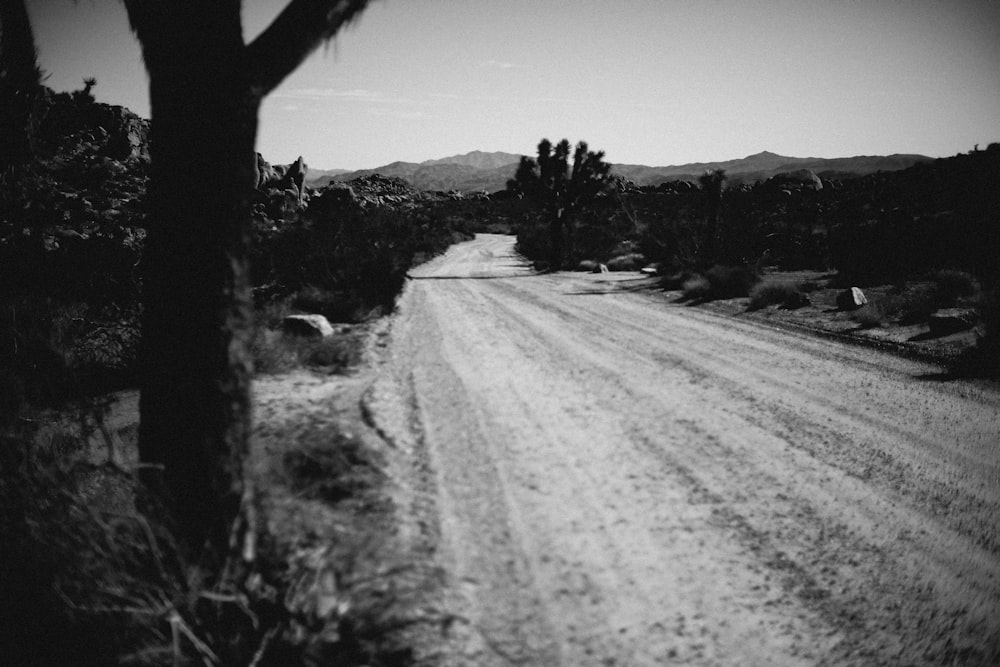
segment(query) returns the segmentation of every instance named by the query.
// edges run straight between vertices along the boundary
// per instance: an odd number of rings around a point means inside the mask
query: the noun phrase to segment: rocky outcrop
[[[304,186],[308,170],[302,156],[298,157],[296,161],[287,165],[272,165],[264,159],[262,155],[258,152],[256,156],[255,172],[256,176],[256,188],[261,191],[280,191],[293,190],[301,202],[305,193]]]
[[[365,209],[380,206],[397,207],[411,205],[418,202],[451,199],[456,198],[450,193],[436,193],[418,191],[401,178],[387,177],[376,174],[356,178],[350,181],[333,183],[317,191],[312,198],[309,209],[314,213],[330,208],[334,209],[349,204]]]
[[[39,104],[39,120],[40,138],[50,152],[57,152],[75,139],[99,143],[98,153],[118,162],[149,161],[149,139],[150,122],[138,116],[125,107],[95,103],[92,97],[65,93],[54,93],[47,89]]]
[[[818,191],[823,189],[823,184],[820,178],[810,169],[801,169],[792,171],[780,173],[768,179],[767,184],[773,187],[781,189],[800,189]]]

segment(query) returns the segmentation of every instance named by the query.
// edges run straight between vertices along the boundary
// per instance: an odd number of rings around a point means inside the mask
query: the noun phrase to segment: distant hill
[[[325,177],[332,177],[349,172],[352,170],[342,169],[338,169],[322,170],[309,168],[306,177],[306,181],[311,183],[312,182]]]
[[[512,153],[472,151],[466,154],[454,156],[433,160],[427,160],[420,164],[425,166],[445,164],[455,164],[482,170],[492,170],[497,168],[519,163],[521,155]]]
[[[658,185],[664,182],[679,180],[696,181],[706,170],[725,169],[731,184],[765,180],[779,173],[809,168],[822,178],[854,178],[881,171],[897,171],[921,162],[929,162],[933,159],[924,155],[898,154],[886,156],[860,156],[837,158],[788,157],[765,151],[750,156],[724,161],[653,167],[644,165],[613,164],[612,173],[626,178],[640,185]],[[314,186],[321,186],[333,181],[347,181],[374,173],[402,178],[419,190],[495,191],[505,189],[507,180],[513,177],[521,156],[513,153],[473,151],[465,154],[425,161],[420,163],[396,162],[376,168],[354,171],[332,170],[314,179],[311,173],[309,179]]]
[[[917,163],[933,161],[930,157],[912,154],[896,154],[888,156],[859,156],[839,158],[802,158],[783,156],[766,151],[746,157],[718,162],[694,163],[662,167],[617,164],[613,166],[613,173],[623,176],[639,185],[657,185],[664,182],[676,180],[696,181],[706,170],[725,169],[730,182],[736,183],[765,180],[779,173],[809,168],[822,178],[846,178],[859,177],[880,171],[895,171],[907,168]]]
[[[336,170],[340,173],[326,173],[315,178],[310,174],[309,181],[316,188],[333,181],[347,181],[377,173],[384,176],[402,178],[419,190],[429,190],[492,191],[505,188],[507,180],[512,177],[521,156],[513,153],[472,151],[466,154],[424,161],[420,163],[404,162],[395,162],[375,168],[352,171]]]

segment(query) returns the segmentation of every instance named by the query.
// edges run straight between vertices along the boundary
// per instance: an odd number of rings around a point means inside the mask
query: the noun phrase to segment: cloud
[[[486,61],[482,61],[479,63],[480,67],[503,70],[518,69],[527,69],[527,66],[491,59]]]
[[[432,118],[433,117],[421,111],[415,110],[377,108],[368,109],[368,113],[374,116],[391,118],[403,120],[419,120]]]
[[[651,110],[659,110],[668,108],[663,104],[637,101],[602,99],[579,99],[553,96],[537,97],[504,96],[492,95],[471,95],[452,93],[427,93],[428,97],[444,100],[471,102],[506,103],[523,106],[528,105],[549,105],[600,108]]]
[[[333,100],[353,102],[393,104],[416,104],[415,100],[408,98],[387,96],[383,92],[366,89],[352,89],[314,88],[300,88],[277,92],[273,95],[279,98],[305,100]]]

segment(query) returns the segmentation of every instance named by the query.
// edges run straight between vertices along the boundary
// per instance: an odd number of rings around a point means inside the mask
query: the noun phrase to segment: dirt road
[[[997,664],[1000,660],[1000,395],[995,386],[943,380],[937,367],[672,304],[630,275],[532,274],[515,255],[511,237],[482,235],[417,270],[399,304],[367,407],[376,426],[411,458],[420,489],[413,503],[448,575],[446,607],[460,619],[450,627],[451,665],[592,665]]]

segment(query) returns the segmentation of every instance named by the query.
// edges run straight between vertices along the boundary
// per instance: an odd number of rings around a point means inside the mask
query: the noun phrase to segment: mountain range
[[[730,183],[749,183],[767,179],[780,173],[804,169],[810,169],[822,178],[833,179],[855,178],[879,171],[892,171],[904,169],[917,163],[932,161],[930,157],[913,154],[895,154],[887,156],[859,156],[839,158],[803,158],[784,156],[764,151],[753,155],[724,161],[653,167],[644,165],[613,164],[612,173],[628,179],[639,185],[654,185],[675,180],[696,181],[706,170],[725,169]],[[508,179],[513,177],[522,155],[513,153],[473,151],[465,154],[419,162],[395,162],[375,168],[352,171],[342,170],[310,171],[306,179],[316,188],[334,181],[342,182],[377,173],[389,177],[400,177],[419,190],[476,192],[481,191],[493,192],[504,189]]]

